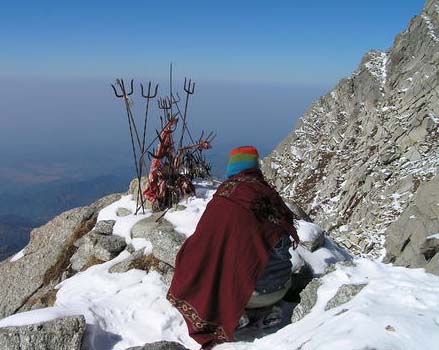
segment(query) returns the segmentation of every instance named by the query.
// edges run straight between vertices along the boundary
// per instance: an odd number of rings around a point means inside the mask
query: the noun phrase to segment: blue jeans
[[[273,249],[269,252],[269,259],[264,271],[261,276],[257,281],[255,287],[255,291],[260,294],[268,294],[284,289],[289,282],[291,278],[292,263],[291,262],[291,254],[288,252],[291,245],[291,241],[288,235],[285,233]]]

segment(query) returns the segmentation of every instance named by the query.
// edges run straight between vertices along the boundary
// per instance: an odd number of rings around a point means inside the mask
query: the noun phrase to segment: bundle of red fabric
[[[168,294],[168,299],[183,315],[188,327],[190,336],[203,346],[203,349],[211,349],[214,345],[233,340],[234,331],[252,293],[257,279],[261,275],[268,260],[269,252],[285,232],[291,233],[295,247],[300,242],[293,224],[294,216],[279,195],[264,179],[260,169],[250,169],[233,176],[221,184],[205,211],[197,226],[195,233],[185,241],[177,256],[175,273]]]

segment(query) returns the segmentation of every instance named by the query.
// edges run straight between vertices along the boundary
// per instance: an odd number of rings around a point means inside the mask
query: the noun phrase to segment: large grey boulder
[[[159,218],[163,213],[157,213],[140,221],[134,225],[131,231],[133,238],[144,238],[152,243],[153,249],[153,255],[158,259],[170,266],[175,267],[175,258],[186,238],[184,235],[175,231],[173,225],[163,218]]]
[[[0,349],[10,350],[80,350],[84,333],[86,326],[85,320],[83,316],[71,316],[42,323],[20,326],[0,328]]]
[[[122,237],[113,235],[101,234],[94,230],[93,230],[74,243],[78,248],[74,255],[70,258],[71,266],[74,271],[80,271],[84,270],[92,265],[108,261],[114,258],[127,247],[126,240]]]
[[[438,260],[439,248],[439,239],[433,238],[434,234],[439,233],[439,175],[437,175],[429,181],[421,184],[409,207],[403,212],[399,219],[390,225],[387,231],[387,239],[385,244],[386,250],[386,256],[385,261],[408,267],[428,267],[428,271],[434,273],[439,270]]]
[[[35,229],[31,232],[29,244],[26,246],[24,256],[16,261],[3,261],[0,265],[0,318],[10,315],[18,311],[30,310],[37,303],[41,303],[40,299],[35,299],[45,295],[58,283],[69,276],[70,259],[77,249],[74,245],[75,241],[90,231],[95,226],[97,213],[104,207],[117,200],[121,196],[116,194],[105,197],[90,206],[70,210],[61,214],[41,227]]]
[[[161,341],[158,342],[146,344],[143,346],[132,347],[125,350],[189,350],[180,344],[175,342]]]
[[[323,284],[323,277],[335,271],[337,266],[333,264],[328,266],[322,276],[312,279],[300,293],[300,302],[295,307],[292,314],[291,321],[293,323],[300,320],[311,312],[312,308],[316,305],[318,297],[318,290]],[[367,284],[346,284],[341,286],[340,286],[333,298],[330,299],[325,307],[325,311],[348,302],[364,288]],[[353,266],[353,261],[343,261],[345,262],[340,262],[336,265],[349,266]]]
[[[374,50],[365,54],[356,71],[350,76],[340,81],[329,93],[313,103],[296,125],[295,129],[262,161],[262,170],[267,178],[283,196],[294,201],[308,213],[332,238],[358,255],[376,258],[381,256],[388,226],[398,219],[411,204],[413,195],[421,188],[421,184],[429,181],[438,173],[439,165],[439,0],[429,0],[420,14],[411,20],[406,30],[396,37],[392,47],[386,52]],[[417,247],[407,247],[403,263],[412,266],[426,265]]]
[[[314,278],[305,288],[301,293],[300,291],[300,296],[301,300],[299,304],[294,308],[291,320],[292,323],[299,321],[309,313],[310,313],[312,309],[315,305],[317,301],[317,292],[318,288],[323,284],[320,278]]]

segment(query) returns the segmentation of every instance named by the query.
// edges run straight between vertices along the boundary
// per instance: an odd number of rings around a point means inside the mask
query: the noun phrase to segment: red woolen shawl
[[[259,169],[248,169],[234,176],[222,183],[207,206],[197,226],[194,234],[185,241],[176,258],[176,266],[172,283],[167,295],[168,299],[183,315],[188,327],[190,336],[203,346],[203,349],[210,349],[216,344],[233,340],[234,331],[252,293],[257,279],[261,275],[268,260],[269,251],[278,241],[284,233],[290,233],[297,247],[299,239],[293,225],[294,217],[279,195],[264,179]]]

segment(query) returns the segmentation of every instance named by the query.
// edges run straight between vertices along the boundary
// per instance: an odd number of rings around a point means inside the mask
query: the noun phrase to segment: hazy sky
[[[57,1],[15,1],[1,2],[0,22],[0,181],[19,178],[24,173],[50,179],[64,176],[66,172],[82,174],[90,168],[96,173],[108,171],[129,161],[129,137],[122,105],[113,98],[109,85],[116,77],[149,79],[162,82],[167,75],[170,61],[174,63],[177,85],[187,74],[197,80],[197,90],[191,105],[191,119],[194,130],[212,129],[217,132],[215,157],[220,158],[227,148],[239,144],[254,143],[266,154],[294,127],[296,120],[315,99],[356,68],[363,54],[370,49],[388,49],[397,33],[405,29],[411,17],[420,12],[424,0],[391,0],[347,1],[343,0],[285,1]]]
[[[331,84],[354,69],[363,53],[372,48],[388,49],[396,34],[405,28],[410,18],[420,12],[424,0],[373,0],[363,1],[341,0],[229,1],[196,1],[186,0],[150,1],[43,1],[1,1],[0,26],[2,53],[0,57],[0,73],[8,75],[58,77],[84,77],[145,74],[161,76],[171,60],[177,63],[181,72],[190,72],[195,78],[315,84]]]

